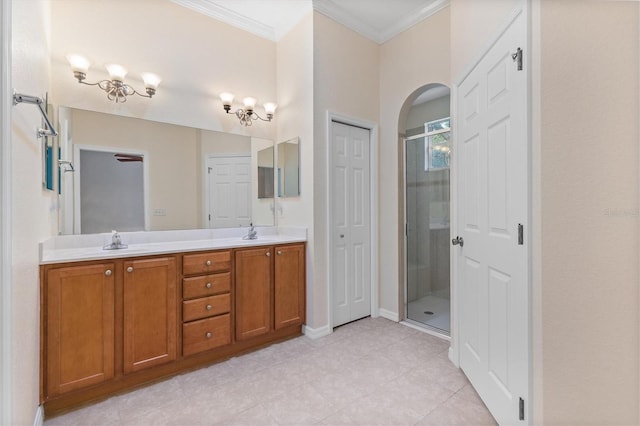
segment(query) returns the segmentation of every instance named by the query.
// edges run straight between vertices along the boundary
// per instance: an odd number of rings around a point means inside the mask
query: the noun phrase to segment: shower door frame
[[[413,140],[422,138],[426,140],[428,136],[428,131],[420,134],[401,138],[402,142],[402,155],[403,159],[402,166],[402,178],[403,196],[404,200],[403,204],[404,236],[404,249],[403,262],[404,266],[403,281],[403,314],[400,322],[424,332],[446,340],[451,341],[451,328],[452,322],[450,318],[450,330],[448,335],[442,330],[437,328],[409,318],[408,315],[408,283],[409,279],[408,268],[408,231],[407,202],[407,142]],[[449,284],[451,290],[452,277],[450,273]],[[451,261],[451,250],[449,250],[449,256]],[[449,202],[451,207],[452,199],[450,198]],[[450,315],[451,313],[451,303],[450,305]]]

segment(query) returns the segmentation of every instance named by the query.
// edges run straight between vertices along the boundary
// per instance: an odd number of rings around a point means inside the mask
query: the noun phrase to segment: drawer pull
[[[206,310],[209,311],[212,309],[212,305],[208,304],[206,306]]]
[[[278,255],[282,255],[282,251],[280,250],[278,250],[277,253]]]
[[[131,266],[127,268],[127,272],[133,272],[133,266],[132,268]]]
[[[206,338],[208,339],[212,337],[212,333],[211,332],[207,332],[205,335]]]
[[[212,284],[211,282],[207,282],[205,286],[207,289],[211,289],[212,288]]]
[[[267,253],[266,251],[266,256],[269,257],[271,256],[271,252],[269,250]]]
[[[211,266],[212,263],[211,260],[208,260],[205,262],[206,266]]]
[[[105,275],[107,276],[111,276],[112,275],[112,271],[109,269],[105,271]]]

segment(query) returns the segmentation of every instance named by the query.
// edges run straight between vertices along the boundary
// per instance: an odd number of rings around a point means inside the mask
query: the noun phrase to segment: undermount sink
[[[258,236],[257,238],[253,239],[246,239],[242,238],[240,241],[241,243],[248,244],[264,243],[275,242],[276,240],[272,238],[262,237]]]
[[[114,244],[116,243],[112,243],[104,246],[103,245],[103,250],[115,250],[126,249],[129,247],[127,246],[129,245],[120,243]]]

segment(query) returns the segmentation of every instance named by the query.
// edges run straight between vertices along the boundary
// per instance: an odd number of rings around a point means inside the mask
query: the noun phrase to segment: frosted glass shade
[[[123,67],[121,65],[115,64],[107,64],[106,67],[110,76],[111,80],[114,80],[122,82],[127,74],[127,70]]]
[[[145,88],[157,89],[158,86],[161,81],[160,77],[158,75],[151,73],[146,72],[142,74],[142,76],[145,86]]]
[[[230,93],[226,92],[220,94],[220,97],[222,101],[223,105],[229,105],[229,107],[232,103],[234,98],[234,95]]]
[[[78,72],[86,74],[90,65],[90,61],[86,58],[80,55],[74,54],[70,54],[66,56],[66,57],[71,66],[73,73]]]
[[[255,98],[249,97],[247,97],[243,99],[243,101],[245,109],[252,110],[254,110],[256,105],[257,101]]]
[[[274,114],[277,107],[278,106],[274,103],[270,102],[264,104],[264,107],[266,114],[271,115],[273,115]]]

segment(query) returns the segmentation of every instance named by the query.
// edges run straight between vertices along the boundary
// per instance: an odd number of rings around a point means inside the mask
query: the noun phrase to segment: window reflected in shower
[[[421,127],[408,130],[405,142],[405,209],[407,236],[406,234],[406,272],[405,311],[407,320],[446,335],[450,333],[450,158],[451,150],[449,108],[449,96],[446,95],[446,107],[442,106],[442,111],[446,111],[446,115],[427,122]]]

